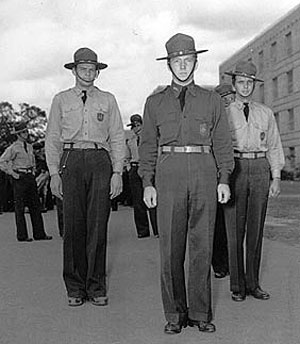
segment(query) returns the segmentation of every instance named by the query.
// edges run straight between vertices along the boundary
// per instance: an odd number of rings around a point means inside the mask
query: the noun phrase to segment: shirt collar
[[[242,101],[238,99],[236,99],[235,102],[236,106],[239,110],[243,110],[244,106],[244,103],[246,103]],[[252,104],[252,103],[251,99],[249,102],[246,102],[248,103],[250,108],[251,108]]]
[[[172,80],[171,89],[174,94],[177,99],[181,91],[183,86],[177,84],[173,81]],[[189,93],[193,95],[194,97],[196,94],[196,88],[193,80],[191,83],[186,86],[187,88],[187,93]]]
[[[78,97],[81,97],[82,96],[82,92],[83,90],[77,86],[76,85],[73,89],[75,93]],[[91,86],[91,87],[87,89],[87,95],[92,96],[94,92],[95,86]]]

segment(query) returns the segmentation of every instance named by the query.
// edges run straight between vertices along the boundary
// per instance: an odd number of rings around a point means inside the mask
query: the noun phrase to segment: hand
[[[218,202],[221,202],[219,203],[224,204],[228,202],[230,198],[230,189],[228,185],[226,184],[219,184],[217,189],[218,197]]]
[[[46,183],[49,177],[49,173],[47,172],[43,172],[45,173],[40,173],[38,177],[37,176],[36,181],[38,189],[41,189]]]
[[[51,176],[50,187],[53,195],[60,199],[61,200],[63,199],[62,186],[62,182],[61,178],[59,174],[55,174]]]
[[[280,179],[276,179],[275,177],[271,183],[269,190],[269,197],[273,197],[275,198],[279,196],[280,192]]]
[[[18,180],[20,177],[20,175],[18,173],[14,172],[10,175],[13,177],[13,178]]]
[[[122,191],[123,184],[122,181],[122,176],[118,173],[113,173],[112,178],[111,176],[110,195],[110,199],[112,199],[118,196]]]
[[[156,189],[152,186],[148,186],[144,188],[144,195],[143,199],[145,203],[148,208],[153,208],[157,206],[157,194]]]

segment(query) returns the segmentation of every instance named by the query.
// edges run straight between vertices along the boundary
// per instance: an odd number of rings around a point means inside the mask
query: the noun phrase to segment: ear
[[[72,69],[72,73],[75,77],[76,75],[76,67],[73,67]]]
[[[198,60],[196,60],[195,64],[194,71],[196,71],[198,67]]]

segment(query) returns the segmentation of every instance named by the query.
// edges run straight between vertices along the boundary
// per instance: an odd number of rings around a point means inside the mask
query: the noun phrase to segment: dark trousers
[[[215,273],[219,272],[219,273],[223,272],[226,273],[229,271],[228,252],[227,243],[227,239],[225,223],[224,214],[222,205],[219,202],[217,205],[217,211],[214,237],[213,246],[212,265]]]
[[[136,227],[137,234],[141,236],[149,236],[150,234],[148,216],[147,212],[149,211],[150,220],[154,236],[158,234],[156,207],[154,208],[148,209],[143,200],[143,188],[142,181],[140,177],[137,172],[139,167],[135,166],[132,166],[129,172],[129,180],[131,189],[132,197],[134,212],[134,219]]]
[[[162,299],[166,320],[173,323],[181,322],[187,315],[194,320],[210,321],[212,317],[211,300],[211,268],[212,248],[216,211],[216,191],[217,185],[215,160],[211,154],[193,154],[176,153],[172,154],[163,154],[159,157],[156,169],[156,182],[158,194],[158,223],[160,231],[161,280]],[[189,247],[189,272],[186,293],[185,273],[184,268],[187,240]]]
[[[224,206],[224,210],[229,248],[230,278],[230,288],[232,292],[238,292],[245,293],[247,289],[252,290],[256,288],[259,284],[259,271],[261,259],[263,232],[268,200],[270,177],[270,169],[269,164],[266,158],[258,159],[235,159],[235,169],[232,175],[231,187],[232,197],[231,201]],[[244,265],[244,239],[245,241],[245,253],[246,261]]]
[[[64,234],[63,211],[63,201],[61,199],[57,198],[55,199],[56,203],[57,217],[57,221],[59,232],[59,234],[62,238]]]
[[[28,233],[24,211],[25,205],[28,207],[32,224],[33,234],[34,239],[39,239],[45,237],[46,233],[45,235],[43,220],[41,212],[41,207],[38,194],[37,187],[34,175],[32,174],[19,173],[20,177],[19,179],[13,179],[14,198],[15,204],[15,216],[17,231],[17,240],[23,240],[28,238]]]
[[[62,170],[63,190],[64,239],[63,274],[68,296],[73,297],[94,297],[106,295],[106,258],[107,236],[107,228],[110,211],[110,183],[112,172],[111,161],[108,152],[102,149],[96,150],[97,149],[90,150],[74,150],[64,151],[61,161],[61,165],[67,166]]]

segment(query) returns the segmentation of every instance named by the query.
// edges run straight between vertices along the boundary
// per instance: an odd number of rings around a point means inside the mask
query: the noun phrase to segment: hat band
[[[75,64],[86,63],[98,64],[98,62],[93,60],[79,60],[74,62]]]
[[[174,57],[188,55],[192,54],[196,54],[196,50],[181,50],[179,51],[178,51],[171,53],[168,54],[168,58],[172,58]]]
[[[257,78],[255,77],[257,76],[243,72],[235,71],[234,74],[241,76],[249,77],[253,79]]]

